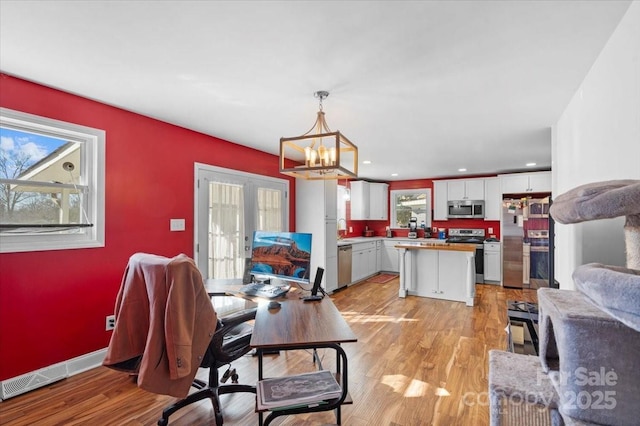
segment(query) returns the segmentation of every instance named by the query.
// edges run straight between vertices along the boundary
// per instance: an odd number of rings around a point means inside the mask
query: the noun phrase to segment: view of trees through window
[[[431,190],[426,188],[421,189],[401,190],[392,190],[390,195],[391,211],[391,228],[408,228],[410,219],[416,219],[418,226],[431,226]]]
[[[83,222],[82,213],[83,194],[85,190],[82,185],[81,166],[81,143],[60,138],[26,131],[19,129],[2,126],[0,130],[0,225],[78,224]]]

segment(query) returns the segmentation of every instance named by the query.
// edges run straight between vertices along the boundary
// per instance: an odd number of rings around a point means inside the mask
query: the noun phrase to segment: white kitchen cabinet
[[[321,180],[315,181],[296,179],[296,232],[312,233],[311,262],[311,280],[313,280],[318,267],[322,267],[325,271],[322,282],[322,287],[331,292],[337,288],[337,225],[336,221],[337,185],[336,180]]]
[[[388,185],[384,183],[369,183],[369,220],[388,220],[388,210],[389,206],[388,199],[389,194],[388,189]]]
[[[533,173],[529,175],[529,188],[531,192],[552,192],[552,183],[551,172],[540,172],[538,173]]]
[[[464,301],[467,296],[467,287],[463,285],[452,285],[452,283],[466,283],[467,270],[460,267],[460,253],[453,251],[438,251],[438,289],[439,293],[438,297],[448,300],[457,300]]]
[[[329,182],[324,185],[324,211],[325,219],[330,220],[337,220],[337,180],[335,184]]]
[[[376,241],[368,242],[352,244],[352,283],[360,281],[377,273],[376,268]]]
[[[485,192],[485,220],[501,221],[502,203],[502,197],[500,183],[500,179],[496,177],[494,178],[484,178]]]
[[[375,271],[376,273],[381,271],[383,269],[381,268],[382,262],[382,258],[383,244],[382,240],[377,240],[376,243],[376,252]]]
[[[427,297],[440,298],[439,281],[438,269],[439,255],[439,251],[430,251],[426,250],[419,253],[420,257],[419,262],[416,262],[416,266],[417,271],[415,275],[420,277],[420,280],[415,280],[416,284],[415,290],[409,292],[418,296]],[[407,263],[405,270],[405,275],[414,270],[413,266]],[[406,262],[413,259],[413,255],[407,255]]]
[[[542,193],[551,192],[551,172],[536,172],[534,173],[521,173],[501,175],[499,177],[501,181],[502,194]]]
[[[493,243],[484,243],[484,278],[485,282],[500,283],[502,270],[501,265],[501,242],[497,242]]]
[[[381,254],[381,271],[392,272],[399,273],[399,253],[395,246],[399,243],[396,241],[390,240],[386,240],[382,242],[383,246]]]
[[[375,183],[363,181],[350,181],[351,193],[351,220],[388,220],[388,185],[383,183]]]
[[[451,201],[468,200],[484,200],[484,179],[458,179],[454,180],[447,181],[447,199]]]
[[[433,195],[434,209],[433,207],[434,215],[433,220],[447,220],[448,213],[447,209],[448,193],[448,182],[443,180],[444,181],[433,181],[434,189]]]
[[[370,212],[369,191],[370,191],[369,182],[363,181],[350,181],[350,194],[351,216],[351,220],[368,220]]]
[[[405,265],[404,275],[405,283],[411,283],[408,292],[411,295],[440,299],[466,302],[468,306],[473,306],[474,285],[470,276],[474,257],[468,252],[441,250],[419,250],[408,250],[404,262],[411,261]]]
[[[325,269],[323,280],[323,287],[328,292],[334,292],[338,287],[338,261],[337,257],[338,253],[337,246],[337,221],[332,219],[328,220],[325,220],[325,247],[326,265],[332,265]],[[315,279],[315,275],[311,275],[311,280]],[[313,243],[313,237],[312,239],[312,245]]]

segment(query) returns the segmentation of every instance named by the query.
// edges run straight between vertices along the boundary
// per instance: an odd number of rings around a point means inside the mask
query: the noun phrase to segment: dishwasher
[[[352,265],[352,245],[343,245],[338,247],[338,289],[342,288],[346,286],[351,283]]]

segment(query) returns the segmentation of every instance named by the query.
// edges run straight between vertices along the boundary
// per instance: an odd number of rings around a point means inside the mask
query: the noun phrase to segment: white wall
[[[640,179],[640,1],[632,3],[581,85],[554,127],[552,133],[553,197],[573,188],[586,183],[616,179]],[[618,265],[625,265],[623,232],[624,218],[569,225],[556,224],[556,278],[563,289],[574,289],[571,273],[577,265],[593,262]]]

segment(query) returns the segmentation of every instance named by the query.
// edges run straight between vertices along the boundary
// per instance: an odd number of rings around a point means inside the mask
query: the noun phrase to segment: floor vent
[[[92,353],[86,354],[64,362],[46,367],[39,370],[24,374],[1,382],[0,391],[0,399],[4,400],[47,385],[65,378],[91,369],[100,366],[106,353],[106,348]]]
[[[60,363],[32,372],[10,379],[3,381],[2,386],[0,390],[1,394],[0,396],[3,400],[29,391],[46,385],[53,382],[60,380],[68,376],[66,363]]]

